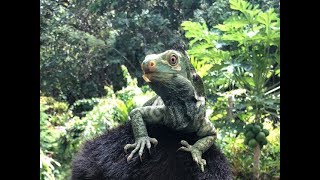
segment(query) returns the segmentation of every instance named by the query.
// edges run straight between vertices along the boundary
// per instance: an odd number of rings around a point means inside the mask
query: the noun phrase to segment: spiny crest
[[[202,79],[201,78],[194,67],[191,62],[191,59],[188,54],[186,50],[182,50],[184,51],[179,51],[183,53],[186,58],[187,68],[188,74],[188,78],[192,83],[194,86],[196,90],[197,96],[200,97],[205,97],[205,91]]]

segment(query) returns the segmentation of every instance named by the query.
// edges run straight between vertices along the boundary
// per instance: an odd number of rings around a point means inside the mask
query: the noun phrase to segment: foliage
[[[243,0],[230,0],[230,8],[239,13],[229,17],[221,24],[216,25],[210,30],[205,23],[201,23],[188,21],[183,22],[181,26],[186,31],[185,36],[190,39],[188,52],[191,56],[192,61],[196,68],[202,75],[207,88],[207,92],[212,114],[211,118],[215,123],[218,128],[227,128],[229,132],[235,132],[236,136],[245,132],[243,129],[245,125],[253,122],[260,123],[270,119],[276,124],[279,120],[280,108],[280,95],[279,91],[280,87],[280,19],[272,7],[263,12],[258,5],[253,5]],[[255,139],[251,142],[247,143],[253,147],[257,143]],[[259,141],[264,138],[258,137]],[[262,132],[259,136],[263,136]]]
[[[69,106],[65,103],[56,101],[51,97],[47,97],[41,96],[40,99],[40,175],[40,179],[54,179],[63,172],[64,165],[61,160],[61,157],[63,157],[63,154],[58,154],[61,150],[60,139],[66,133],[66,129],[64,126],[65,122],[69,121],[72,115],[71,112],[65,108]]]
[[[86,8],[77,5],[76,1],[69,1],[65,4],[59,1],[40,0],[40,11],[41,16],[40,31],[40,70],[41,76],[40,81],[40,85],[43,95],[51,96],[59,100],[66,100],[71,104],[77,100],[95,97],[105,96],[104,85],[113,85],[117,89],[121,89],[121,87],[126,85],[120,76],[123,76],[118,61],[107,58],[108,54],[111,50],[109,47],[114,43],[114,33],[113,29],[106,25],[107,17],[102,16],[98,16],[89,12]],[[114,80],[119,77],[118,81]],[[118,82],[113,84],[112,82]]]
[[[85,116],[85,115],[87,112],[92,110],[94,106],[98,103],[100,99],[98,98],[93,98],[89,99],[84,99],[78,100],[73,103],[71,108],[70,109],[74,115],[81,117]]]
[[[230,8],[227,1],[202,0],[198,1],[184,0],[173,1],[155,0],[138,2],[134,0],[126,1],[95,0],[62,1],[40,0],[40,87],[42,95],[49,96],[61,101],[67,101],[71,104],[78,100],[106,96],[104,86],[112,85],[115,92],[128,85],[121,70],[121,65],[125,65],[132,76],[137,78],[139,87],[144,84],[141,75],[140,64],[147,53],[157,53],[173,47],[175,43],[186,42],[180,27],[181,22],[188,19],[208,23],[210,28],[224,20],[235,13]],[[267,7],[275,5],[276,0],[272,1],[260,0]]]
[[[179,41],[182,37],[179,32],[179,25],[183,18],[193,15],[189,6],[198,6],[198,3],[188,3],[169,1],[150,1],[146,2],[126,1],[110,1],[106,0],[98,1],[57,1],[41,0],[40,3],[40,58],[40,67],[41,77],[40,82],[42,94],[60,100],[66,100],[71,104],[80,99],[89,99],[93,97],[101,97],[105,95],[104,86],[113,85],[113,90],[116,91],[127,85],[120,66],[122,64],[126,65],[132,75],[138,78],[139,87],[143,82],[141,76],[140,64],[146,53],[163,51],[164,49],[171,48],[175,41]],[[181,8],[181,3],[186,10]]]
[[[280,21],[273,9],[263,12],[255,6],[241,0],[230,0],[231,8],[243,12],[238,16],[231,16],[222,24],[217,25],[215,31],[209,31],[205,24],[186,21],[181,25],[187,31],[185,35],[190,39],[190,48],[187,52],[195,59],[196,68],[202,68],[197,65],[199,61],[212,64],[212,74],[207,71],[209,76],[211,75],[221,77],[213,83],[208,83],[210,90],[214,89],[217,91],[224,91],[229,88],[233,89],[237,89],[241,88],[246,90],[246,96],[244,100],[247,105],[253,106],[252,111],[262,111],[267,114],[276,115],[279,111],[279,94],[277,91],[279,88],[279,82],[270,82],[278,76],[280,76],[279,41]],[[229,46],[228,50],[224,50],[220,45]],[[224,89],[220,88],[224,84]],[[228,84],[227,88],[225,84]]]
[[[230,161],[232,167],[232,171],[235,179],[250,179],[251,175],[251,170],[253,165],[252,160],[253,149],[243,144],[245,138],[243,134],[240,134],[236,131],[231,131],[229,127],[225,126],[218,129],[218,133],[217,144]],[[271,132],[267,138],[269,142],[262,150],[261,162],[261,174],[268,177],[268,179],[275,179],[279,178],[280,174],[280,170],[279,166],[280,162],[280,129],[279,124],[274,128],[271,121],[267,121],[262,125]]]
[[[55,169],[54,165],[59,166],[61,166],[60,163],[59,163],[50,157],[44,154],[44,153],[41,148],[40,151],[40,179],[44,179],[53,180],[55,179],[54,173],[53,172]]]
[[[40,167],[41,179],[67,179],[70,175],[71,161],[75,154],[79,149],[84,141],[91,139],[108,130],[114,128],[127,120],[128,113],[136,106],[141,106],[144,102],[140,100],[150,99],[154,94],[154,92],[150,92],[147,87],[144,93],[137,85],[137,80],[131,78],[125,66],[122,66],[122,70],[129,84],[130,85],[115,93],[114,92],[111,87],[105,87],[105,90],[108,91],[107,95],[101,98],[84,99],[77,101],[76,105],[88,103],[92,106],[79,116],[79,113],[74,111],[74,106],[69,106],[67,103],[54,100],[54,98],[42,96],[40,98],[40,126],[41,134],[40,149],[41,153],[40,155],[41,161]]]

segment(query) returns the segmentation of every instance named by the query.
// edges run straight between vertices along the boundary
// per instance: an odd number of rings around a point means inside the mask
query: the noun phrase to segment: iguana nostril
[[[154,60],[148,61],[149,60],[145,61],[147,60],[143,61],[141,64],[141,67],[144,73],[149,73],[155,71],[156,63]]]
[[[155,62],[154,61],[150,61],[149,64],[150,68],[151,67],[155,66]]]

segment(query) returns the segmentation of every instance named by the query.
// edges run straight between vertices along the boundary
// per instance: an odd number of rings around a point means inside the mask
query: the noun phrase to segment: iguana
[[[199,140],[195,144],[191,145],[186,140],[181,140],[182,147],[177,150],[187,151],[191,153],[193,159],[203,172],[206,164],[206,160],[202,158],[202,154],[212,146],[216,137],[216,131],[213,125],[206,116],[205,99],[205,94],[202,80],[195,70],[190,61],[190,59],[185,51],[168,50],[162,53],[147,55],[141,65],[143,72],[143,78],[157,95],[148,101],[141,107],[133,109],[129,114],[129,118],[135,139],[135,143],[131,144],[127,144],[123,147],[126,153],[129,148],[134,148],[127,158],[127,162],[131,160],[134,154],[138,152],[141,159],[145,147],[147,147],[150,153],[151,143],[157,146],[158,142],[155,138],[149,137],[145,124],[161,124],[178,131],[189,133],[194,132],[199,136]]]

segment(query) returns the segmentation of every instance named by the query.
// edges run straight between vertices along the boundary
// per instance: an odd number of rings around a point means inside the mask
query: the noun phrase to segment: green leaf
[[[276,13],[275,13],[273,8],[270,8],[267,12],[261,13],[257,16],[257,21],[267,26],[268,28],[272,23],[273,22],[274,22],[273,25],[278,26],[279,18],[278,18]]]
[[[192,56],[191,55],[190,60],[192,64],[195,68],[200,77],[203,77],[208,74],[209,70],[212,68],[213,64],[208,64],[204,61],[199,61],[194,58],[194,56]]]
[[[230,8],[235,10],[239,10],[239,11],[243,12],[244,10],[248,5],[248,3],[244,1],[240,0],[229,0],[230,4]]]
[[[231,27],[227,25],[221,24],[219,24],[213,27],[217,28],[222,31],[230,31],[231,29]]]
[[[276,69],[275,72],[275,74],[279,76],[280,78],[280,69]]]

